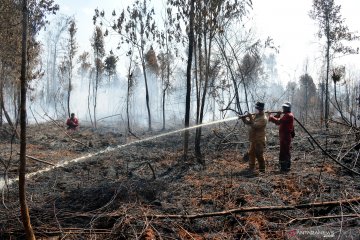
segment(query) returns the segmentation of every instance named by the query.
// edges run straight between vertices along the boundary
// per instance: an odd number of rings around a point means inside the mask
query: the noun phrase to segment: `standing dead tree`
[[[22,46],[21,77],[20,75],[21,82],[21,86],[20,90],[21,94],[20,117],[20,125],[21,129],[20,136],[20,155],[19,178],[19,190],[20,208],[22,219],[23,224],[27,239],[31,240],[35,240],[35,236],[31,224],[30,219],[29,212],[26,200],[26,185],[25,181],[26,167],[26,103],[27,73],[27,51],[28,29],[28,4],[27,0],[23,0],[22,7],[22,16],[23,14],[22,22]]]
[[[153,17],[155,13],[153,8],[149,8],[149,0],[143,0],[141,1],[137,1],[127,8],[127,15],[124,9],[117,17],[116,11],[111,12],[114,19],[108,21],[105,17],[105,12],[97,9],[95,10],[95,14],[93,18],[95,25],[99,18],[100,25],[104,26],[106,23],[110,30],[114,31],[120,36],[120,46],[126,43],[131,46],[132,51],[137,51],[137,55],[140,60],[140,64],[142,68],[142,73],[144,78],[146,106],[148,117],[148,131],[152,130],[152,123],[148,82],[148,77],[146,65],[146,51],[147,43],[155,38],[156,34],[156,26]],[[105,35],[108,35],[109,30],[105,30]]]
[[[310,17],[318,22],[319,28],[318,34],[319,38],[325,38],[325,55],[324,57],[326,62],[325,81],[325,90],[324,117],[326,128],[328,128],[329,112],[330,101],[329,88],[329,81],[331,65],[332,60],[337,53],[348,54],[354,54],[359,52],[359,48],[355,49],[350,46],[346,46],[342,43],[345,41],[349,42],[360,39],[354,33],[350,32],[348,28],[345,24],[345,21],[342,17],[340,12],[341,10],[341,5],[336,5],[334,0],[313,0],[313,4],[312,9],[310,12]]]
[[[91,40],[91,44],[93,48],[94,52],[94,64],[95,78],[93,86],[93,95],[92,93],[93,99],[93,123],[95,128],[97,127],[97,123],[96,116],[98,91],[104,69],[103,58],[105,56],[105,52],[104,41],[103,33],[100,27],[95,27],[95,30],[93,36]]]

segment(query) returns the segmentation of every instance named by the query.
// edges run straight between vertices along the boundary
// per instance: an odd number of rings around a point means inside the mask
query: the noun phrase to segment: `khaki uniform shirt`
[[[249,141],[251,142],[260,141],[265,143],[266,141],[266,127],[268,120],[264,112],[262,112],[243,119],[244,123],[249,126],[250,126],[249,133]]]

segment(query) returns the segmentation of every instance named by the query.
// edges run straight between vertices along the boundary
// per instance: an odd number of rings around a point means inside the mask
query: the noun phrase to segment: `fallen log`
[[[250,212],[273,211],[284,211],[301,209],[305,209],[321,207],[338,206],[343,206],[360,203],[360,197],[355,197],[357,198],[336,201],[318,202],[303,204],[283,206],[271,206],[249,207],[243,207],[224,211],[214,212],[195,214],[179,215],[173,214],[169,215],[155,214],[146,214],[137,216],[133,216],[133,218],[142,218],[144,217],[150,219],[192,219],[213,217],[231,215],[241,213]],[[115,217],[130,217],[130,214],[108,213],[95,214],[83,213],[67,213],[71,215],[68,217],[92,217],[96,216],[98,218],[104,217],[108,218]]]

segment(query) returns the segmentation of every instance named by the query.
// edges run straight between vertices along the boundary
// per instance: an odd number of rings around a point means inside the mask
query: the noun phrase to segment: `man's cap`
[[[257,102],[255,105],[255,109],[262,110],[264,110],[265,103],[261,102]]]

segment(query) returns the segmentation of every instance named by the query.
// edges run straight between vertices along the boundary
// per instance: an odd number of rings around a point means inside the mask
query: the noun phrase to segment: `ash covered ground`
[[[360,234],[359,225],[360,207],[356,199],[360,199],[360,187],[359,176],[340,166],[324,155],[300,127],[296,125],[297,135],[293,141],[292,158],[292,170],[285,175],[278,171],[278,155],[279,149],[276,126],[269,125],[267,132],[268,141],[265,155],[267,163],[265,174],[249,175],[246,169],[249,164],[242,159],[247,147],[247,128],[234,121],[203,127],[202,149],[205,165],[199,164],[193,154],[193,142],[195,130],[190,131],[190,147],[188,159],[183,158],[183,132],[149,140],[136,142],[165,132],[134,131],[137,137],[125,134],[110,126],[95,128],[83,126],[69,137],[60,123],[55,124],[51,122],[29,126],[27,142],[27,173],[50,167],[48,171],[27,178],[27,201],[34,230],[38,239],[249,239],[357,239]],[[330,133],[317,129],[309,129],[314,138],[323,146],[327,145],[327,151],[353,170],[360,172],[360,164],[357,160],[358,150],[350,148],[356,141],[352,134],[344,134],[349,130],[335,125]],[[0,239],[24,239],[20,217],[17,182],[3,188],[0,209]],[[1,174],[6,174],[10,179],[17,176],[19,140],[11,136],[11,129],[5,126],[0,128]],[[264,208],[306,205],[312,203],[333,202],[354,199],[351,203],[299,208],[271,210]],[[54,168],[49,164],[59,164],[83,157],[80,161]],[[231,211],[235,209],[248,209],[245,211]]]

